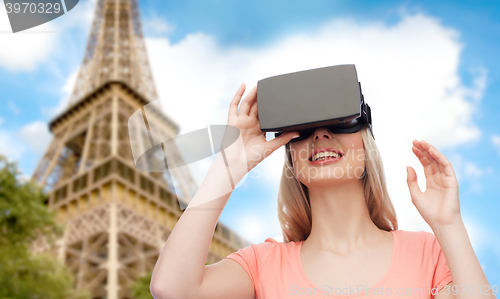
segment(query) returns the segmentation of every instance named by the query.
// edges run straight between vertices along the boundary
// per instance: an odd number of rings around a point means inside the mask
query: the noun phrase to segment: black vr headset
[[[370,130],[371,134],[374,139],[370,107],[364,101],[360,83],[358,82],[356,70],[353,64],[326,67],[280,75],[267,78],[258,81],[257,92],[257,100],[259,119],[262,132],[276,132],[275,137],[279,136],[285,132],[296,131],[300,132],[300,137],[293,139],[289,142],[296,142],[307,138],[319,127],[326,127],[333,133],[353,133],[358,131],[366,124]]]

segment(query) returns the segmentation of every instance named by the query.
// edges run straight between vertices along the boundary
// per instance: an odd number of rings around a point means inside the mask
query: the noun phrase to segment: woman
[[[434,233],[397,230],[396,216],[386,189],[382,163],[375,144],[366,127],[357,132],[349,134],[333,134],[326,128],[316,128],[308,138],[300,137],[298,132],[288,132],[267,142],[260,128],[256,98],[256,85],[241,102],[245,87],[242,83],[230,105],[228,124],[239,128],[243,142],[232,145],[217,156],[200,188],[170,234],[153,272],[150,288],[155,299],[178,298],[338,298],[394,296],[414,298],[495,298],[473,251],[460,215],[457,181],[451,164],[438,150],[426,142],[414,140],[412,150],[423,165],[427,181],[427,190],[423,194],[417,185],[415,171],[409,166],[407,181],[413,203]],[[286,144],[286,155],[278,202],[279,217],[285,242],[277,242],[270,238],[259,244],[253,244],[229,255],[218,263],[204,266],[216,224],[231,193],[214,198],[226,184],[229,172],[234,186],[255,166],[277,149]],[[456,288],[460,285],[475,285],[473,293]]]

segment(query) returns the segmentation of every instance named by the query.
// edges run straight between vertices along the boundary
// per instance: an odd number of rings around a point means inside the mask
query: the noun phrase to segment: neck
[[[363,181],[359,179],[339,182],[333,185],[312,186],[308,189],[311,206],[312,220],[312,227],[311,232],[306,241],[316,248],[330,250],[343,255],[348,253],[369,241],[373,241],[375,236],[379,237],[380,230],[371,220],[365,200]]]

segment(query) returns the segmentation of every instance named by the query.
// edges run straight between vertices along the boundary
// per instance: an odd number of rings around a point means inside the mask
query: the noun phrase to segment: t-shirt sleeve
[[[434,234],[429,233],[432,251],[433,258],[435,266],[434,274],[432,282],[432,288],[437,288],[438,292],[445,286],[451,282],[452,282],[452,277],[446,260],[444,254],[438,241]]]
[[[223,259],[231,259],[239,263],[245,270],[248,274],[254,286],[256,293],[258,292],[258,288],[260,280],[260,270],[271,254],[275,245],[278,242],[271,238],[267,238],[264,243],[252,244],[248,246],[230,254]]]

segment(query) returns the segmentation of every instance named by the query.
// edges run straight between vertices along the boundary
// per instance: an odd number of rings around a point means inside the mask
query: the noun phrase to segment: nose
[[[314,132],[313,139],[315,141],[319,141],[323,139],[332,139],[332,133],[327,129],[323,127],[319,127],[321,128],[317,128]]]

